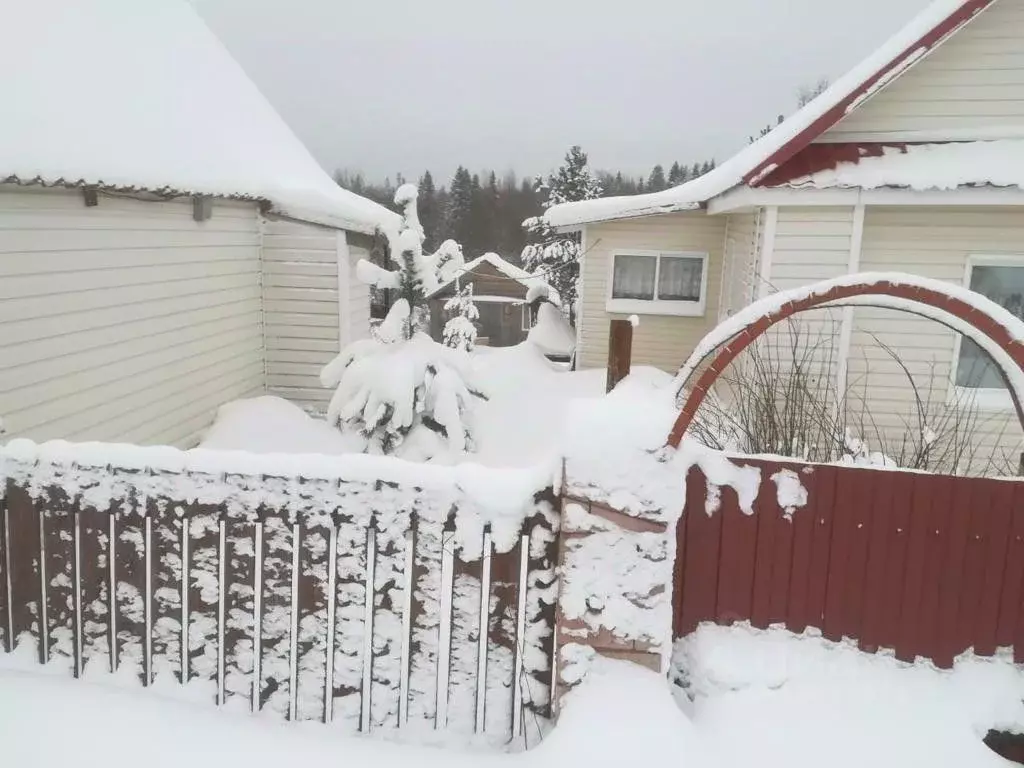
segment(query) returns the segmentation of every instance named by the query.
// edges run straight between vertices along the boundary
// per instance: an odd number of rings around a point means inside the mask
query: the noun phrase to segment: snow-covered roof
[[[199,194],[266,201],[282,215],[367,233],[397,225],[398,216],[373,202],[342,189],[327,175],[186,0],[0,0],[5,40],[0,48],[0,105],[0,182],[71,186],[94,185],[104,188],[161,193]]]
[[[1024,187],[1024,140],[1003,140],[910,145],[884,147],[881,155],[860,157],[855,161],[839,162],[836,166],[792,179],[785,184],[790,187],[837,188],[857,188],[902,187],[917,190],[945,190],[970,185],[985,185],[997,187]]]
[[[641,195],[614,197],[555,205],[546,211],[543,218],[554,227],[569,227],[585,223],[697,209],[703,203],[743,183],[754,185],[817,138],[874,93],[895,79],[996,0],[935,0],[928,7],[878,49],[808,104],[769,133],[705,175],[679,186],[659,192]]]
[[[483,264],[488,264],[505,277],[518,282],[529,288],[534,285],[540,284],[547,285],[542,277],[536,276],[509,262],[494,252],[488,252],[465,263],[448,281],[441,284],[432,294],[436,294],[442,291],[461,277],[470,273],[477,267]]]

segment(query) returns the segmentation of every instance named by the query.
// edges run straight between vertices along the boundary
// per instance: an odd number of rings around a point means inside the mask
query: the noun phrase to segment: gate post
[[[622,379],[629,375],[631,366],[631,351],[633,331],[633,323],[629,320],[612,319],[610,323],[609,332],[609,348],[606,387],[606,392],[610,392]]]

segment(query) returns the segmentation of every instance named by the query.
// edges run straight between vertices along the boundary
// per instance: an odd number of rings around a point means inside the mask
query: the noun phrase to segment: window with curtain
[[[998,304],[1015,316],[1024,319],[1024,256],[1018,263],[996,264],[973,264],[970,271],[969,286],[971,290],[981,294]],[[1005,389],[1005,383],[998,369],[986,352],[965,336],[961,341],[955,379],[956,386],[964,388],[998,390]]]
[[[707,256],[703,254],[626,252],[613,254],[612,283],[607,309],[614,312],[646,312],[654,314],[701,315],[704,311],[705,272]]]

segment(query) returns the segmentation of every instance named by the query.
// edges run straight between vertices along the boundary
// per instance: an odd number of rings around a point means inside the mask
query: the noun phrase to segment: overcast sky
[[[592,166],[646,174],[654,164],[727,157],[779,113],[792,113],[798,88],[824,77],[835,78],[875,48],[928,3],[923,0],[506,0],[192,0],[202,16],[326,169],[348,168],[379,178],[399,172],[414,179],[426,168],[446,182],[458,164],[528,174],[545,173],[558,165],[567,147],[577,142],[589,153]]]

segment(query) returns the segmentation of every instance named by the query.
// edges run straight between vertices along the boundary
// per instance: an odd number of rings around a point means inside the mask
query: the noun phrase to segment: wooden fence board
[[[194,505],[189,508],[185,529],[188,533],[188,676],[190,681],[216,682],[219,672],[220,637],[221,633],[219,614],[220,592],[220,536],[219,513],[216,507],[211,508],[204,505]]]
[[[149,563],[153,593],[151,603],[152,616],[151,627],[151,673],[154,678],[172,676],[180,681],[182,670],[182,622],[184,578],[184,565],[182,557],[184,507],[166,499],[147,499],[147,512],[152,521],[150,535],[153,552]]]
[[[868,491],[866,503],[871,509],[864,530],[867,547],[863,581],[864,589],[860,623],[862,627],[858,634],[859,646],[864,651],[875,652],[882,644],[884,617],[888,589],[885,581],[888,548],[897,535],[892,506],[896,473],[882,472],[876,476],[868,475],[864,477],[864,484]]]
[[[133,671],[140,680],[145,682],[147,666],[146,649],[146,557],[144,511],[137,510],[135,498],[129,498],[122,502],[115,514],[114,563],[114,600],[116,615],[116,632],[114,653],[117,669]]]
[[[61,660],[70,669],[77,669],[77,652],[74,587],[75,580],[74,565],[74,514],[70,500],[61,488],[51,487],[44,490],[41,506],[44,532],[47,618],[48,658],[51,662]]]
[[[10,571],[12,611],[12,644],[16,647],[28,642],[39,655],[41,662],[43,651],[40,620],[41,608],[41,590],[39,568],[39,517],[32,499],[26,490],[9,481],[6,494],[7,498]]]
[[[431,727],[436,726],[438,673],[441,617],[441,584],[443,523],[425,518],[418,514],[413,517],[413,570],[411,581],[410,653],[408,719],[414,724]]]
[[[254,685],[255,635],[256,523],[245,519],[230,519],[225,520],[225,576],[224,695],[226,703],[241,702],[242,707],[251,709]]]
[[[955,656],[962,650],[959,646],[957,619],[965,580],[965,561],[973,501],[974,483],[969,479],[959,479],[954,483],[944,478],[946,487],[951,486],[951,497],[944,529],[944,544],[938,576],[939,588],[939,605],[936,644],[935,652],[931,656],[937,665],[944,668],[951,667]],[[979,596],[971,596],[976,600]]]
[[[399,712],[401,692],[403,629],[403,610],[405,594],[405,549],[408,543],[405,528],[392,519],[378,525],[376,535],[376,557],[374,571],[374,608],[372,630],[372,645],[370,705],[370,729],[393,728],[399,727]]]
[[[517,624],[522,548],[520,539],[508,553],[496,553],[491,559],[491,595],[488,617],[488,654],[485,687],[486,694],[485,731],[491,734],[506,734],[512,739],[516,682],[515,677],[516,659],[519,654]]]
[[[81,607],[81,652],[83,673],[95,666],[109,670],[111,665],[111,640],[109,578],[109,537],[108,514],[83,504],[79,513],[79,549],[80,557],[79,572],[80,584],[79,599]]]
[[[524,524],[523,533],[529,536],[527,566],[526,615],[522,645],[524,666],[522,684],[524,700],[524,717],[535,722],[537,718],[550,716],[553,686],[554,652],[554,631],[557,590],[556,566],[559,555],[558,538],[556,534],[556,499],[552,490],[548,490],[534,497],[537,510]],[[538,741],[542,736],[538,727],[536,735]]]
[[[861,631],[866,595],[866,578],[871,528],[873,520],[871,470],[854,470],[846,474],[851,478],[852,488],[851,510],[853,522],[848,543],[849,558],[847,565],[847,576],[844,600],[844,627],[842,635],[852,637],[858,637]]]
[[[756,538],[755,542],[750,621],[753,626],[760,628],[767,628],[770,622],[770,601],[775,550],[774,546],[777,524],[781,517],[777,504],[777,496],[775,487],[762,467],[762,481],[755,501],[753,518],[756,524]]]
[[[772,486],[771,503],[776,512],[772,517],[774,529],[769,604],[768,624],[785,623],[789,614],[790,584],[792,578],[795,532],[793,518],[804,513],[804,509],[795,507],[787,513],[778,503],[778,495],[775,482]],[[810,473],[801,472],[801,468],[797,466],[787,468],[796,474],[799,481],[807,492]]]
[[[338,515],[334,566],[336,570],[334,640],[332,721],[349,731],[356,731],[361,727],[362,707],[366,705],[363,688],[364,664],[370,661],[364,658],[364,646],[368,630],[366,608],[368,527],[365,521],[357,520],[343,508]]]
[[[682,558],[682,576],[681,589],[682,611],[679,615],[677,632],[687,634],[695,629],[699,621],[716,615],[716,597],[719,574],[719,550],[724,506],[737,504],[734,491],[730,488],[717,489],[719,509],[708,512],[706,499],[708,495],[707,480],[698,467],[689,469],[686,482],[686,509],[681,527],[685,533],[678,549],[678,556]]]
[[[717,603],[718,607],[717,619],[720,623],[729,624],[750,619],[753,605],[753,593],[756,549],[757,543],[757,520],[755,516],[744,514],[737,504],[725,504],[726,499],[734,498],[734,492],[723,490],[722,521]]]
[[[881,598],[883,606],[880,618],[878,642],[882,647],[896,649],[900,643],[901,618],[904,608],[904,593],[903,586],[906,582],[911,520],[913,507],[913,480],[909,477],[900,477],[893,480],[890,506],[887,513],[891,538],[886,546],[883,583],[884,593]]]
[[[478,559],[466,560],[460,549],[455,552],[451,628],[451,639],[448,696],[447,726],[455,732],[472,733],[475,729],[477,702],[477,671],[479,659],[479,639],[482,628],[480,613],[482,580],[482,561]]]
[[[7,585],[8,581],[7,544],[7,503],[5,496],[0,501],[0,652],[10,652],[10,635],[8,629],[9,615],[8,610],[10,606]]]
[[[301,527],[298,584],[298,634],[296,639],[297,691],[296,713],[299,720],[325,720],[328,622],[328,574],[331,563],[330,553],[331,531],[324,518],[317,518]]]
[[[1013,540],[1012,528],[1014,483],[1004,482],[993,487],[986,533],[986,544],[984,556],[985,569],[983,583],[980,589],[980,601],[977,614],[979,625],[975,648],[979,655],[990,655],[996,652],[1002,594],[1009,586],[1008,581],[1011,577],[1011,571],[1007,563]]]
[[[813,538],[819,515],[818,510],[821,505],[823,468],[814,468],[811,472],[801,473],[801,481],[808,495],[806,506],[793,512],[791,524],[792,529],[788,594],[785,610],[785,621],[788,628],[797,633],[803,632],[808,626],[820,626],[820,615],[815,617],[811,604],[811,567],[813,551]]]
[[[275,510],[263,514],[263,554],[262,605],[260,654],[259,709],[272,712],[283,718],[290,718],[292,695],[291,684],[292,668],[291,664],[293,551],[295,544],[292,525],[286,512]]]

